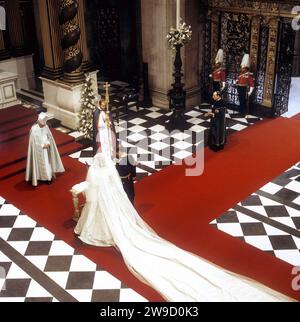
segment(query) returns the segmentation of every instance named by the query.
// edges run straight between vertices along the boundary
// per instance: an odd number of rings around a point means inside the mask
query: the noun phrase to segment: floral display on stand
[[[167,39],[169,47],[174,50],[176,45],[181,45],[183,46],[189,42],[192,38],[192,31],[191,26],[186,24],[184,21],[179,24],[179,28],[171,28],[170,32],[167,35]]]
[[[93,80],[89,74],[85,74],[85,82],[82,89],[81,98],[81,110],[79,116],[79,132],[83,133],[86,138],[91,139],[93,135],[93,114],[96,108],[97,104],[97,89],[95,84]]]

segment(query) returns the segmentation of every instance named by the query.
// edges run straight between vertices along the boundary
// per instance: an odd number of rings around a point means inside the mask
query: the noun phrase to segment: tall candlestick
[[[176,4],[176,29],[179,29],[180,23],[180,0],[175,0],[177,1]]]

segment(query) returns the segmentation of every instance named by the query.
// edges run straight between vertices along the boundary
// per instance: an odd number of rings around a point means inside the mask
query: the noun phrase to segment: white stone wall
[[[35,89],[35,79],[33,62],[32,55],[29,55],[25,56],[14,58],[7,59],[0,62],[0,70],[13,73],[17,75],[17,80],[16,87],[17,85],[17,90],[24,89],[26,90]]]
[[[83,84],[71,86],[58,80],[54,81],[41,77],[43,84],[44,100],[43,107],[45,107],[49,113],[53,114],[56,119],[60,120],[62,125],[75,130],[78,128],[79,122],[79,116],[81,105],[81,93]],[[97,84],[97,75],[98,71],[95,71],[90,73],[90,74],[94,80],[95,84]]]

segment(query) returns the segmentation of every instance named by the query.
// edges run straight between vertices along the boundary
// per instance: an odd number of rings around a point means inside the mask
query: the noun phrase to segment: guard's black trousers
[[[237,90],[238,90],[239,101],[240,103],[240,108],[239,110],[240,114],[245,115],[246,115],[247,111],[247,87],[245,86],[238,86]]]

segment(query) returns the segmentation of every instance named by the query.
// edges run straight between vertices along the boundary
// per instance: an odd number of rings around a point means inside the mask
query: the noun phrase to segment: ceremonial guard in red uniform
[[[218,91],[222,92],[221,91],[225,88],[226,79],[226,75],[225,68],[223,68],[224,54],[222,49],[219,49],[215,60],[215,63],[213,71],[210,77],[212,77],[213,83],[213,92]]]
[[[237,81],[236,81],[239,98],[240,104],[240,109],[239,111],[242,116],[246,116],[249,111],[248,110],[248,102],[249,98],[253,91],[255,86],[254,81],[253,73],[250,72],[250,58],[249,54],[245,54],[242,61],[241,65],[241,69]]]

